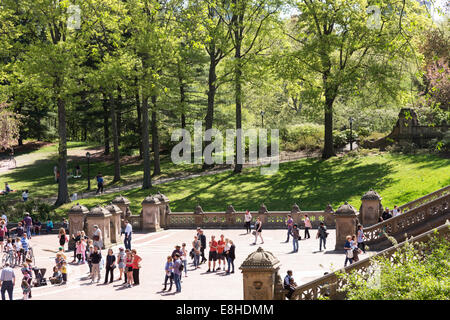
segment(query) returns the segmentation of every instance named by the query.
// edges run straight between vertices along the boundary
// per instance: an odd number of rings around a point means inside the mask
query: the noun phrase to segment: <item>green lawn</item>
[[[19,156],[32,158],[36,159],[28,165],[23,166],[7,172],[0,173],[0,189],[3,189],[4,183],[8,182],[13,189],[19,191],[16,193],[12,193],[7,196],[10,199],[20,199],[22,190],[28,189],[30,194],[30,198],[45,198],[55,196],[58,190],[58,186],[54,179],[53,169],[57,162],[57,144],[43,147]],[[79,179],[68,178],[69,195],[76,193],[80,194],[86,190],[87,186],[87,161],[85,157],[73,157],[69,157],[68,166],[69,172],[73,173],[76,163],[80,165],[83,177]],[[96,188],[95,176],[101,172],[105,180],[105,187],[111,186],[114,172],[114,165],[112,161],[97,161],[91,158],[90,168],[91,188]],[[201,165],[185,164],[174,166],[167,155],[161,155],[161,166],[162,174],[153,178],[162,178],[176,175],[182,172],[191,172],[193,173],[201,171]],[[126,184],[143,178],[143,172],[142,161],[126,163],[121,165],[121,174],[122,180],[114,184],[116,186]],[[94,148],[97,146],[80,142],[68,142],[68,149],[75,150],[81,150],[89,148]]]
[[[383,197],[382,203],[386,206],[400,205],[450,184],[450,160],[428,155],[409,156],[384,153],[384,154],[355,158],[347,157],[330,159],[326,161],[315,159],[306,159],[280,164],[280,170],[273,176],[261,176],[258,168],[247,169],[240,175],[225,173],[159,185],[150,190],[133,189],[122,194],[130,199],[132,214],[139,214],[142,200],[149,194],[153,194],[159,191],[167,195],[171,201],[171,211],[192,211],[199,202],[204,211],[224,211],[229,203],[237,210],[257,210],[263,201],[269,210],[290,210],[294,201],[304,210],[323,210],[329,201],[335,209],[347,200],[359,210],[361,196],[372,187]],[[117,194],[110,194],[89,199],[79,200],[81,204],[91,207],[97,204],[105,204],[110,202]],[[66,213],[71,204],[58,208],[58,214]]]

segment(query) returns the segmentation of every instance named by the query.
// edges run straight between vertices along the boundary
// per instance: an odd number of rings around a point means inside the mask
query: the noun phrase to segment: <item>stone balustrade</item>
[[[165,228],[194,228],[198,227],[207,228],[235,228],[239,229],[244,227],[244,218],[245,212],[225,213],[227,212],[206,212],[198,213],[172,212],[167,215]],[[335,218],[332,213],[325,211],[303,211],[294,213],[290,211],[274,211],[265,213],[252,213],[252,223],[254,223],[259,215],[264,228],[274,229],[286,227],[287,214],[291,214],[293,221],[303,227],[304,215],[307,214],[310,219],[313,228],[317,228],[322,221],[328,228],[335,228]]]
[[[391,258],[398,249],[404,246],[406,242],[404,242],[380,252],[374,256],[369,258],[363,259],[346,267],[300,286],[296,288],[292,296],[292,300],[314,300],[323,297],[327,297],[334,300],[343,299],[345,298],[345,293],[340,291],[343,287],[344,283],[343,279],[339,278],[336,274],[344,272],[348,273],[352,272],[356,272],[370,276],[374,270],[371,266],[371,259],[382,256]],[[409,240],[410,243],[425,243],[430,240],[431,236],[436,232],[437,236],[450,239],[450,224],[446,222],[446,224],[415,237]],[[282,299],[284,296],[285,290],[282,288],[280,293],[274,295]]]
[[[449,185],[445,187],[419,198],[405,204],[399,207],[402,211],[402,212],[406,212],[415,208],[432,200],[442,197],[442,196],[450,194],[450,185]]]
[[[376,224],[364,229],[365,240],[365,244],[370,247],[382,240],[386,239],[385,233],[392,236],[400,234],[403,235],[406,231],[424,224],[424,222],[440,216],[444,218],[450,214],[449,201],[450,203],[450,194],[442,194],[440,197],[418,206],[406,212],[382,222]]]

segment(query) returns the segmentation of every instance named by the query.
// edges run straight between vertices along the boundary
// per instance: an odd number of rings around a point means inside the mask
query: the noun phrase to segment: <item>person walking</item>
[[[1,294],[2,300],[6,300],[5,293],[8,292],[9,299],[13,301],[13,291],[15,284],[15,277],[14,270],[10,267],[9,263],[6,263],[4,268],[1,270],[0,278]]]
[[[206,236],[204,234],[203,230],[200,229],[199,232],[198,237],[200,241],[201,245],[201,246],[200,250],[202,259],[201,263],[206,263],[207,259],[206,259],[204,251],[205,251],[206,247]]]
[[[142,258],[141,257],[137,255],[137,253],[136,249],[132,249],[131,251],[132,257],[132,270],[133,282],[135,286],[140,284],[139,279],[140,263],[142,260]]]
[[[226,274],[234,273],[234,269],[235,251],[235,246],[232,240],[228,240],[228,244],[229,246],[227,249],[227,254],[226,252],[228,268]],[[232,268],[231,273],[230,270],[230,265]]]
[[[94,247],[94,251],[91,253],[90,257],[92,266],[91,277],[91,283],[94,283],[95,278],[97,275],[97,282],[101,281],[100,280],[100,265],[99,267],[102,258],[101,253],[98,246],[95,245]]]
[[[174,274],[174,280],[176,288],[176,292],[181,292],[181,278],[183,269],[183,265],[180,258],[180,256],[178,253],[175,255],[174,268],[173,266]]]
[[[187,264],[188,260],[187,259],[187,255],[188,255],[186,247],[186,243],[182,243],[181,252],[181,259],[184,267],[185,277],[187,277]]]
[[[310,220],[307,214],[305,214],[304,217],[305,230],[304,237],[305,239],[309,239],[310,237],[309,231],[312,227],[311,221]]]
[[[97,189],[96,194],[103,193],[104,191],[104,181],[103,177],[101,173],[98,173],[97,178],[96,176],[97,184],[98,188]]]
[[[300,230],[298,229],[298,225],[296,224],[294,224],[292,230],[291,229],[291,234],[293,238],[293,251],[294,253],[298,252],[298,242],[300,238],[300,233],[299,235]]]
[[[200,264],[199,262],[200,256],[201,250],[200,252],[201,247],[201,243],[199,239],[198,241],[198,236],[194,236],[194,240],[192,243],[192,244],[194,251],[194,269],[198,269]]]
[[[353,255],[353,250],[350,242],[352,238],[349,234],[346,238],[346,241],[344,245],[345,255],[346,256],[344,266],[345,267],[347,266],[347,262],[349,262],[351,266],[353,259],[352,261]]]
[[[319,226],[318,231],[316,237],[317,238],[319,239],[319,251],[322,251],[322,243],[325,250],[326,248],[326,239],[328,235],[327,229],[323,222],[321,222]]]
[[[358,225],[357,238],[357,245],[360,250],[362,250],[363,253],[365,253],[365,246],[364,241],[365,237],[363,227],[362,225]]]
[[[27,212],[26,211],[24,221],[27,237],[29,239],[31,239],[32,220],[29,213]]]
[[[131,246],[132,230],[132,225],[128,222],[130,221],[125,220],[125,228],[124,232],[125,236],[124,241],[125,249],[127,249],[131,250]]]
[[[246,210],[244,217],[245,225],[246,230],[247,234],[251,232],[251,224],[252,216],[249,210]]]
[[[288,214],[287,216],[287,220],[285,224],[286,224],[287,228],[287,240],[284,242],[288,243],[289,241],[290,235],[292,234],[292,230],[294,223],[293,219],[292,218],[291,214]]]
[[[161,290],[164,291],[167,289],[167,281],[170,280],[170,286],[168,291],[171,291],[172,289],[173,281],[174,277],[173,266],[173,260],[171,256],[167,256],[167,261],[165,265],[165,273],[164,288]]]
[[[98,247],[101,250],[103,248],[102,235],[101,231],[98,226],[99,225],[94,225],[93,228],[94,228],[93,237],[93,245]]]
[[[110,283],[112,283],[114,279],[114,270],[116,267],[116,258],[114,254],[112,249],[108,249],[108,253],[106,257],[106,264],[105,268],[106,272],[105,275],[105,279],[104,284],[107,284],[108,282],[108,278],[110,278],[109,284]]]
[[[261,234],[262,232],[262,222],[260,218],[261,217],[257,217],[257,219],[255,225],[254,236],[255,234],[255,240],[253,244],[256,245],[258,237],[258,235],[261,239],[261,244],[265,243],[264,242]]]
[[[125,264],[125,254],[124,249],[123,247],[119,247],[119,252],[116,259],[118,268],[119,270],[119,280],[122,280],[122,275],[124,274]]]

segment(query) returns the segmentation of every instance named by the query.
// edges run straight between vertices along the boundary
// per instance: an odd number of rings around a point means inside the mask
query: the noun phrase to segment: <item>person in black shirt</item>
[[[390,218],[392,217],[392,216],[389,211],[389,209],[390,208],[386,207],[382,214],[382,218],[384,222],[385,221]]]
[[[201,248],[200,248],[202,260],[201,263],[206,263],[207,260],[204,253],[206,246],[206,237],[203,233],[203,230],[199,229],[197,234],[199,241],[200,239],[201,244]]]
[[[75,263],[76,261],[76,252],[77,250],[76,245],[81,239],[81,233],[79,230],[76,235],[72,235],[72,238],[75,244],[74,251],[74,255],[72,263]]]
[[[328,235],[327,229],[323,222],[321,222],[319,227],[318,230],[316,238],[319,238],[319,251],[322,251],[322,242],[323,244],[324,249],[326,249],[326,239]]]
[[[99,265],[101,261],[102,255],[101,257],[101,252],[97,246],[94,246],[94,250],[91,254],[90,257],[92,266],[91,279],[91,283],[95,282],[94,281],[95,276],[99,277],[98,278],[97,282],[101,281],[100,280],[100,272]]]
[[[110,283],[112,283],[114,278],[114,275],[113,275],[115,267],[115,262],[116,258],[114,254],[112,249],[108,249],[108,254],[106,258],[106,269],[105,280],[104,284],[107,284],[108,282],[108,278],[110,273],[111,274],[110,281]]]

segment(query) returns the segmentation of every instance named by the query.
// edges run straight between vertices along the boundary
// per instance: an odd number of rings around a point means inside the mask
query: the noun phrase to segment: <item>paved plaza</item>
[[[89,268],[87,264],[81,265],[68,265],[68,283],[64,285],[49,285],[32,289],[33,300],[86,299],[92,300],[113,299],[121,300],[128,299],[177,299],[202,300],[217,299],[221,300],[238,299],[243,299],[243,289],[242,274],[239,267],[249,254],[253,252],[260,246],[274,254],[281,261],[280,274],[283,278],[288,269],[292,269],[294,278],[299,285],[320,277],[326,272],[337,269],[343,266],[345,258],[343,252],[334,252],[335,238],[335,230],[330,230],[326,251],[318,252],[319,241],[315,238],[317,230],[311,230],[311,239],[299,241],[299,253],[292,253],[292,243],[283,243],[286,239],[286,230],[263,230],[265,244],[252,245],[254,237],[242,230],[229,230],[205,229],[205,234],[209,242],[211,235],[216,235],[216,239],[222,234],[234,241],[236,248],[235,273],[226,276],[223,270],[213,273],[206,273],[208,264],[202,264],[200,269],[192,271],[193,267],[189,257],[188,272],[188,277],[182,276],[182,292],[175,294],[175,284],[170,292],[163,292],[164,266],[167,256],[171,254],[176,244],[186,243],[189,251],[196,230],[179,230],[171,229],[155,233],[139,234],[133,234],[132,246],[143,259],[140,274],[140,285],[132,288],[124,288],[118,278],[119,270],[115,270],[115,282],[103,286],[104,276],[103,269],[101,282],[92,284],[87,277]],[[36,258],[36,265],[41,268],[47,268],[46,279],[51,275],[58,243],[57,235],[42,235],[31,238],[31,242]],[[22,299],[22,293],[20,287],[20,281],[16,281],[14,292],[14,299]],[[16,280],[22,280],[20,268],[16,267]],[[67,252],[68,263],[72,261],[73,252]],[[114,246],[114,254],[118,252],[118,247]],[[368,252],[362,258],[372,254]],[[106,256],[106,249],[101,253]]]

